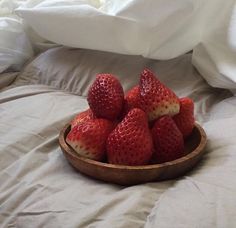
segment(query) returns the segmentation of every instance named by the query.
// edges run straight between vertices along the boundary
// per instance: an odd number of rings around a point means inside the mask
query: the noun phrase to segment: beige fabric
[[[165,192],[156,204],[148,218],[145,228],[160,227],[179,227],[183,228],[194,227],[199,227],[203,228],[214,227],[223,228],[227,227],[232,228],[236,226],[236,220],[234,219],[236,215],[236,182],[235,178],[236,172],[236,145],[235,141],[236,131],[236,98],[232,97],[216,104],[210,113],[210,120],[204,123],[203,126],[208,136],[207,153],[202,162],[198,165],[196,169],[190,173]]]
[[[77,94],[78,95],[86,96],[90,82],[94,79],[96,74],[99,73],[109,72],[115,74],[121,81],[125,89],[126,90],[135,83],[137,83],[140,72],[148,62],[152,62],[138,56],[129,56],[95,51],[91,51],[79,49],[62,48],[58,47],[47,51],[38,56],[34,61],[26,66],[16,82],[17,85],[32,84],[42,84],[52,86],[55,88],[60,89]]]
[[[1,227],[47,227],[51,228],[66,227],[120,227],[144,227],[148,228],[165,227],[235,227],[236,197],[236,183],[235,179],[236,169],[235,145],[236,125],[236,100],[228,91],[210,88],[191,65],[191,54],[170,61],[160,62],[130,56],[112,55],[103,53],[99,55],[95,52],[64,49],[51,49],[40,56],[27,66],[10,88],[6,88],[0,94],[0,213],[0,221]],[[138,71],[144,66],[148,66],[160,75],[161,80],[176,91],[179,96],[189,95],[194,99],[196,106],[196,118],[203,124],[208,136],[207,153],[202,162],[183,177],[175,180],[145,184],[129,187],[118,186],[94,180],[77,172],[68,164],[61,151],[58,144],[58,135],[61,128],[77,113],[87,108],[87,103],[85,98],[76,94],[86,95],[87,89],[95,72],[115,72],[120,78],[123,84],[128,88],[137,83]],[[72,59],[71,55],[62,58],[62,54],[70,51],[76,60]],[[125,67],[120,67],[126,63]]]
[[[5,87],[10,85],[15,79],[17,76],[18,72],[11,72],[7,73],[2,73],[0,79],[0,90],[4,89]]]
[[[1,181],[0,192],[0,220],[4,228],[11,224],[16,227],[112,227],[142,227],[150,210],[153,206],[156,199],[172,182],[169,182],[160,184],[156,183],[126,188],[96,181],[84,176],[72,169],[63,156],[58,145],[58,134],[63,125],[69,121],[75,113],[82,111],[87,107],[84,99],[73,95],[49,89],[45,86],[23,86],[7,90],[1,94],[1,103],[0,144],[1,162],[0,183]],[[161,189],[156,187],[157,185],[162,186]],[[134,208],[138,209],[134,214]]]

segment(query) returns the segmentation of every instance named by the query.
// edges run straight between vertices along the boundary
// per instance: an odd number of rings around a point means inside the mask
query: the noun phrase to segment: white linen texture
[[[148,58],[162,60],[171,59],[193,50],[193,63],[211,86],[235,90],[236,60],[235,48],[236,46],[235,0],[210,0],[206,1],[202,0],[126,0],[122,1],[114,0],[105,0],[101,1],[89,0],[40,0],[38,1],[28,1],[16,10],[17,14],[23,18],[39,35],[46,39],[65,46],[98,50],[131,55],[141,55]]]
[[[33,56],[33,50],[29,39],[21,19],[14,14],[14,9],[21,5],[23,1],[14,1],[2,0],[0,3],[0,73],[10,68],[15,71],[21,69],[24,63]]]
[[[236,98],[228,90],[211,88],[191,64],[191,54],[187,54],[172,60],[164,61],[148,60],[141,57],[123,55],[87,50],[70,49],[62,47],[48,50],[33,60],[18,74],[17,79],[0,93],[0,224],[1,228],[17,227],[24,228],[68,228],[104,228],[108,227],[123,228],[171,228],[175,227],[182,228],[196,227],[201,228],[236,228],[236,167],[235,141],[236,129]],[[63,155],[58,143],[58,136],[61,129],[78,113],[89,107],[85,98],[89,86],[94,79],[96,72],[111,72],[117,76],[126,91],[137,84],[139,77],[138,73],[144,66],[158,73],[161,81],[176,92],[179,97],[189,96],[194,100],[196,120],[204,127],[208,137],[207,151],[203,158],[194,169],[179,178],[167,181],[149,183],[128,187],[119,186],[95,180],[75,171]]]

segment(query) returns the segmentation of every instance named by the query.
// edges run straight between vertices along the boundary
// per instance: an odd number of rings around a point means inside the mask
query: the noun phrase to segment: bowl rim
[[[98,161],[83,157],[76,153],[66,142],[65,137],[65,133],[70,125],[71,124],[66,124],[60,132],[59,137],[59,143],[60,145],[63,149],[63,153],[70,154],[74,159],[79,160],[83,162],[88,163],[94,166],[97,166],[111,169],[130,170],[138,170],[142,169],[147,170],[161,168],[180,164],[194,157],[198,154],[202,152],[206,144],[207,140],[206,134],[204,130],[200,125],[199,123],[195,122],[194,126],[199,132],[201,136],[200,141],[197,147],[190,153],[186,155],[175,160],[163,163],[158,164],[142,165],[137,166],[119,165],[106,163]]]

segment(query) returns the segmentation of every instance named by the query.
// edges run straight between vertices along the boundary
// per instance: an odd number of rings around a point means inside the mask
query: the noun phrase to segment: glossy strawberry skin
[[[94,114],[91,109],[87,109],[87,110],[82,112],[78,114],[72,119],[71,124],[71,128],[72,128],[81,123],[85,122],[89,120],[94,119],[96,118]]]
[[[138,85],[134,87],[127,92],[125,98],[127,106],[128,111],[129,111],[134,108],[137,108],[142,109],[141,105],[141,101],[140,90],[139,85]]]
[[[168,88],[160,82],[150,70],[146,69],[145,68],[141,74],[140,81],[141,108],[142,107],[147,114],[150,122],[162,116],[167,115],[173,116],[179,112],[179,100],[178,98],[172,90]]]
[[[186,138],[191,134],[191,133],[194,127],[195,120],[194,115],[194,103],[190,98],[186,97],[183,97],[185,98],[180,98],[180,112],[176,115],[173,118],[177,126],[182,133],[185,139]]]
[[[153,147],[152,139],[150,131],[148,127],[147,117],[144,111],[140,109],[134,108],[124,118],[111,133],[108,137],[107,142],[107,147],[106,145],[107,150],[108,162],[113,164],[128,165],[144,165],[148,163],[152,155],[152,151]]]
[[[105,158],[106,141],[109,134],[112,130],[113,128],[113,124],[111,121],[104,119],[92,119],[77,125],[71,129],[69,133],[66,138],[66,142],[81,156],[95,160],[100,161],[101,161]]]
[[[98,74],[94,82],[91,86],[88,93],[88,99],[87,99],[90,107],[94,114],[99,118],[104,118],[112,120],[116,119],[120,114],[122,110],[124,101],[124,92],[122,87],[119,81],[113,75],[109,74]]]
[[[162,117],[156,121],[152,129],[152,136],[154,144],[155,150],[156,160],[160,163],[171,161],[179,158],[184,155],[184,141],[182,133],[180,131],[173,120],[170,116],[164,116]]]
[[[138,108],[142,109],[141,106],[141,101],[139,85],[136,85],[128,91],[125,95],[123,108],[122,113],[120,117],[122,120],[125,116],[130,110],[134,108]]]

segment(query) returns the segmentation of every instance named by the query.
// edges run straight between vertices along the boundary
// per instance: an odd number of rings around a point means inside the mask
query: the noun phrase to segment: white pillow
[[[30,58],[33,56],[33,52],[32,47],[27,34],[24,29],[24,25],[22,24],[22,20],[13,13],[15,8],[17,8],[21,3],[15,0],[2,0],[0,3],[0,73],[4,71],[9,68],[15,71],[20,69],[23,64]]]
[[[151,58],[160,59],[167,59],[176,57],[192,49],[200,40],[201,33],[199,31],[203,23],[203,20],[196,20],[196,15],[201,18],[201,1],[189,0],[147,0],[129,0],[108,0],[99,1],[83,0],[39,0],[38,2],[30,1],[16,10],[17,14],[27,21],[39,35],[49,40],[66,46],[113,52],[124,54],[140,55]],[[209,4],[203,4],[209,8]]]
[[[234,40],[236,35],[235,24],[236,10],[234,10],[235,4],[235,0],[229,0],[225,1],[219,0],[164,0],[122,0],[41,0],[31,1],[17,9],[17,13],[26,20],[39,35],[46,39],[66,46],[98,50],[131,55],[141,55],[145,57],[162,60],[167,59],[171,59],[194,49],[193,63],[210,85],[215,87],[226,88],[233,90],[236,88],[235,73],[236,75],[235,48],[236,46]]]

